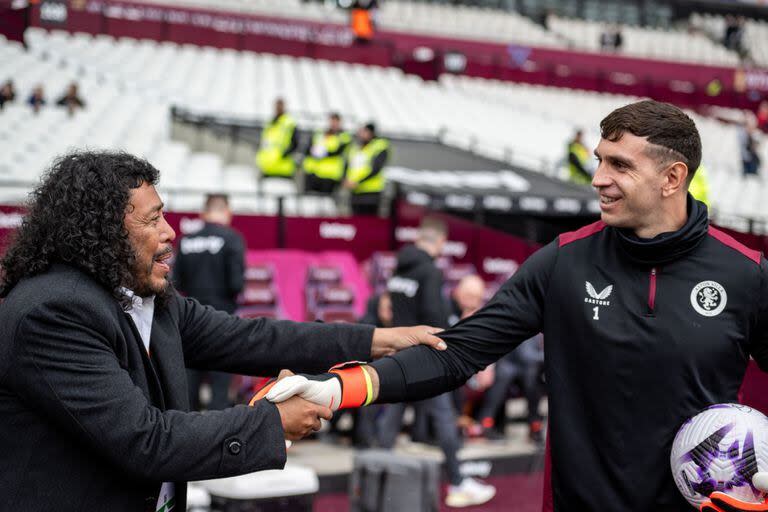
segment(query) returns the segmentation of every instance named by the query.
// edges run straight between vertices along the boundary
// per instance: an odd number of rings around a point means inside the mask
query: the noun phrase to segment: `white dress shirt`
[[[131,290],[124,288],[123,290],[132,302],[132,306],[127,312],[131,317],[140,335],[146,351],[150,354],[150,346],[151,332],[154,313],[154,296],[144,297],[139,297]],[[156,511],[168,512],[174,508],[175,500],[175,484],[171,482],[163,482],[156,506]]]

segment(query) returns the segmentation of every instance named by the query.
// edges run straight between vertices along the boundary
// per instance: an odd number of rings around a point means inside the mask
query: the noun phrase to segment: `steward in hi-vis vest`
[[[295,169],[295,163],[291,155],[297,147],[296,122],[285,110],[284,101],[278,98],[275,105],[275,115],[272,121],[266,125],[261,134],[260,147],[256,156],[256,163],[264,177],[293,177]]]
[[[317,192],[329,194],[333,193],[339,185],[344,175],[346,154],[352,139],[351,135],[341,130],[341,119],[338,113],[332,113],[329,117],[329,128],[325,131],[317,131],[313,136],[302,165],[305,175],[305,190],[309,192]]]
[[[381,194],[385,188],[386,180],[383,170],[389,156],[390,143],[387,139],[376,137],[375,124],[369,123],[358,130],[356,142],[349,151],[344,186],[352,192],[351,202],[353,214],[377,214]]]
[[[575,183],[589,185],[592,180],[592,174],[588,171],[590,156],[589,150],[584,145],[582,141],[583,132],[579,130],[576,133],[573,140],[568,144],[568,158],[569,180]]]

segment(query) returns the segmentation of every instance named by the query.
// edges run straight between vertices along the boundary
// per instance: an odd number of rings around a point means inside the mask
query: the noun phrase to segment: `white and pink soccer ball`
[[[720,491],[745,502],[762,503],[766,496],[753,482],[755,473],[768,471],[768,417],[756,410],[739,404],[718,404],[709,407],[684,423],[674,439],[671,455],[671,470],[678,488],[689,503],[698,509],[713,491]],[[765,483],[756,483],[764,488]]]

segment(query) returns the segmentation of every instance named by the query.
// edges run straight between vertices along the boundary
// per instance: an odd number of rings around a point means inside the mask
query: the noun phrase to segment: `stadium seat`
[[[266,264],[261,265],[250,265],[245,268],[245,279],[248,284],[256,284],[267,285],[272,283],[274,278],[274,269],[272,265]]]

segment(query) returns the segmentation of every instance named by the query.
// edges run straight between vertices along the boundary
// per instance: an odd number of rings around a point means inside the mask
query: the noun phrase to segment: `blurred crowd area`
[[[452,426],[463,439],[505,440],[506,425],[512,422],[527,424],[529,436],[522,441],[538,444],[543,440],[544,415],[546,411],[546,386],[543,370],[543,338],[539,335],[525,342],[498,362],[476,375],[462,387],[444,397],[440,406],[448,408],[447,417],[455,418]],[[354,309],[356,287],[345,278],[345,268],[331,264],[311,265],[307,268],[304,289],[306,321],[315,321],[361,323],[381,327],[393,326],[392,300],[387,286],[397,266],[397,253],[381,252],[374,255],[362,265],[362,274],[366,276],[371,294],[367,297],[364,315],[358,315]],[[320,440],[361,448],[392,447],[400,431],[408,434],[414,442],[436,443],[435,428],[445,425],[435,425],[433,410],[423,404],[373,405],[360,410],[338,413],[317,436]],[[450,314],[445,320],[446,325],[451,325],[472,314],[486,303],[502,285],[503,281],[486,282],[477,274],[473,264],[456,264],[448,257],[438,257],[435,262],[445,278],[442,290],[444,309]],[[197,404],[199,410],[218,409],[245,402],[267,382],[268,378],[214,374],[200,375],[195,373],[190,381],[191,403]],[[267,317],[278,318],[282,316],[276,269],[273,265],[255,263],[245,266],[242,291],[238,295],[237,313],[244,317]],[[511,399],[525,400],[525,415],[510,417],[506,405]]]

